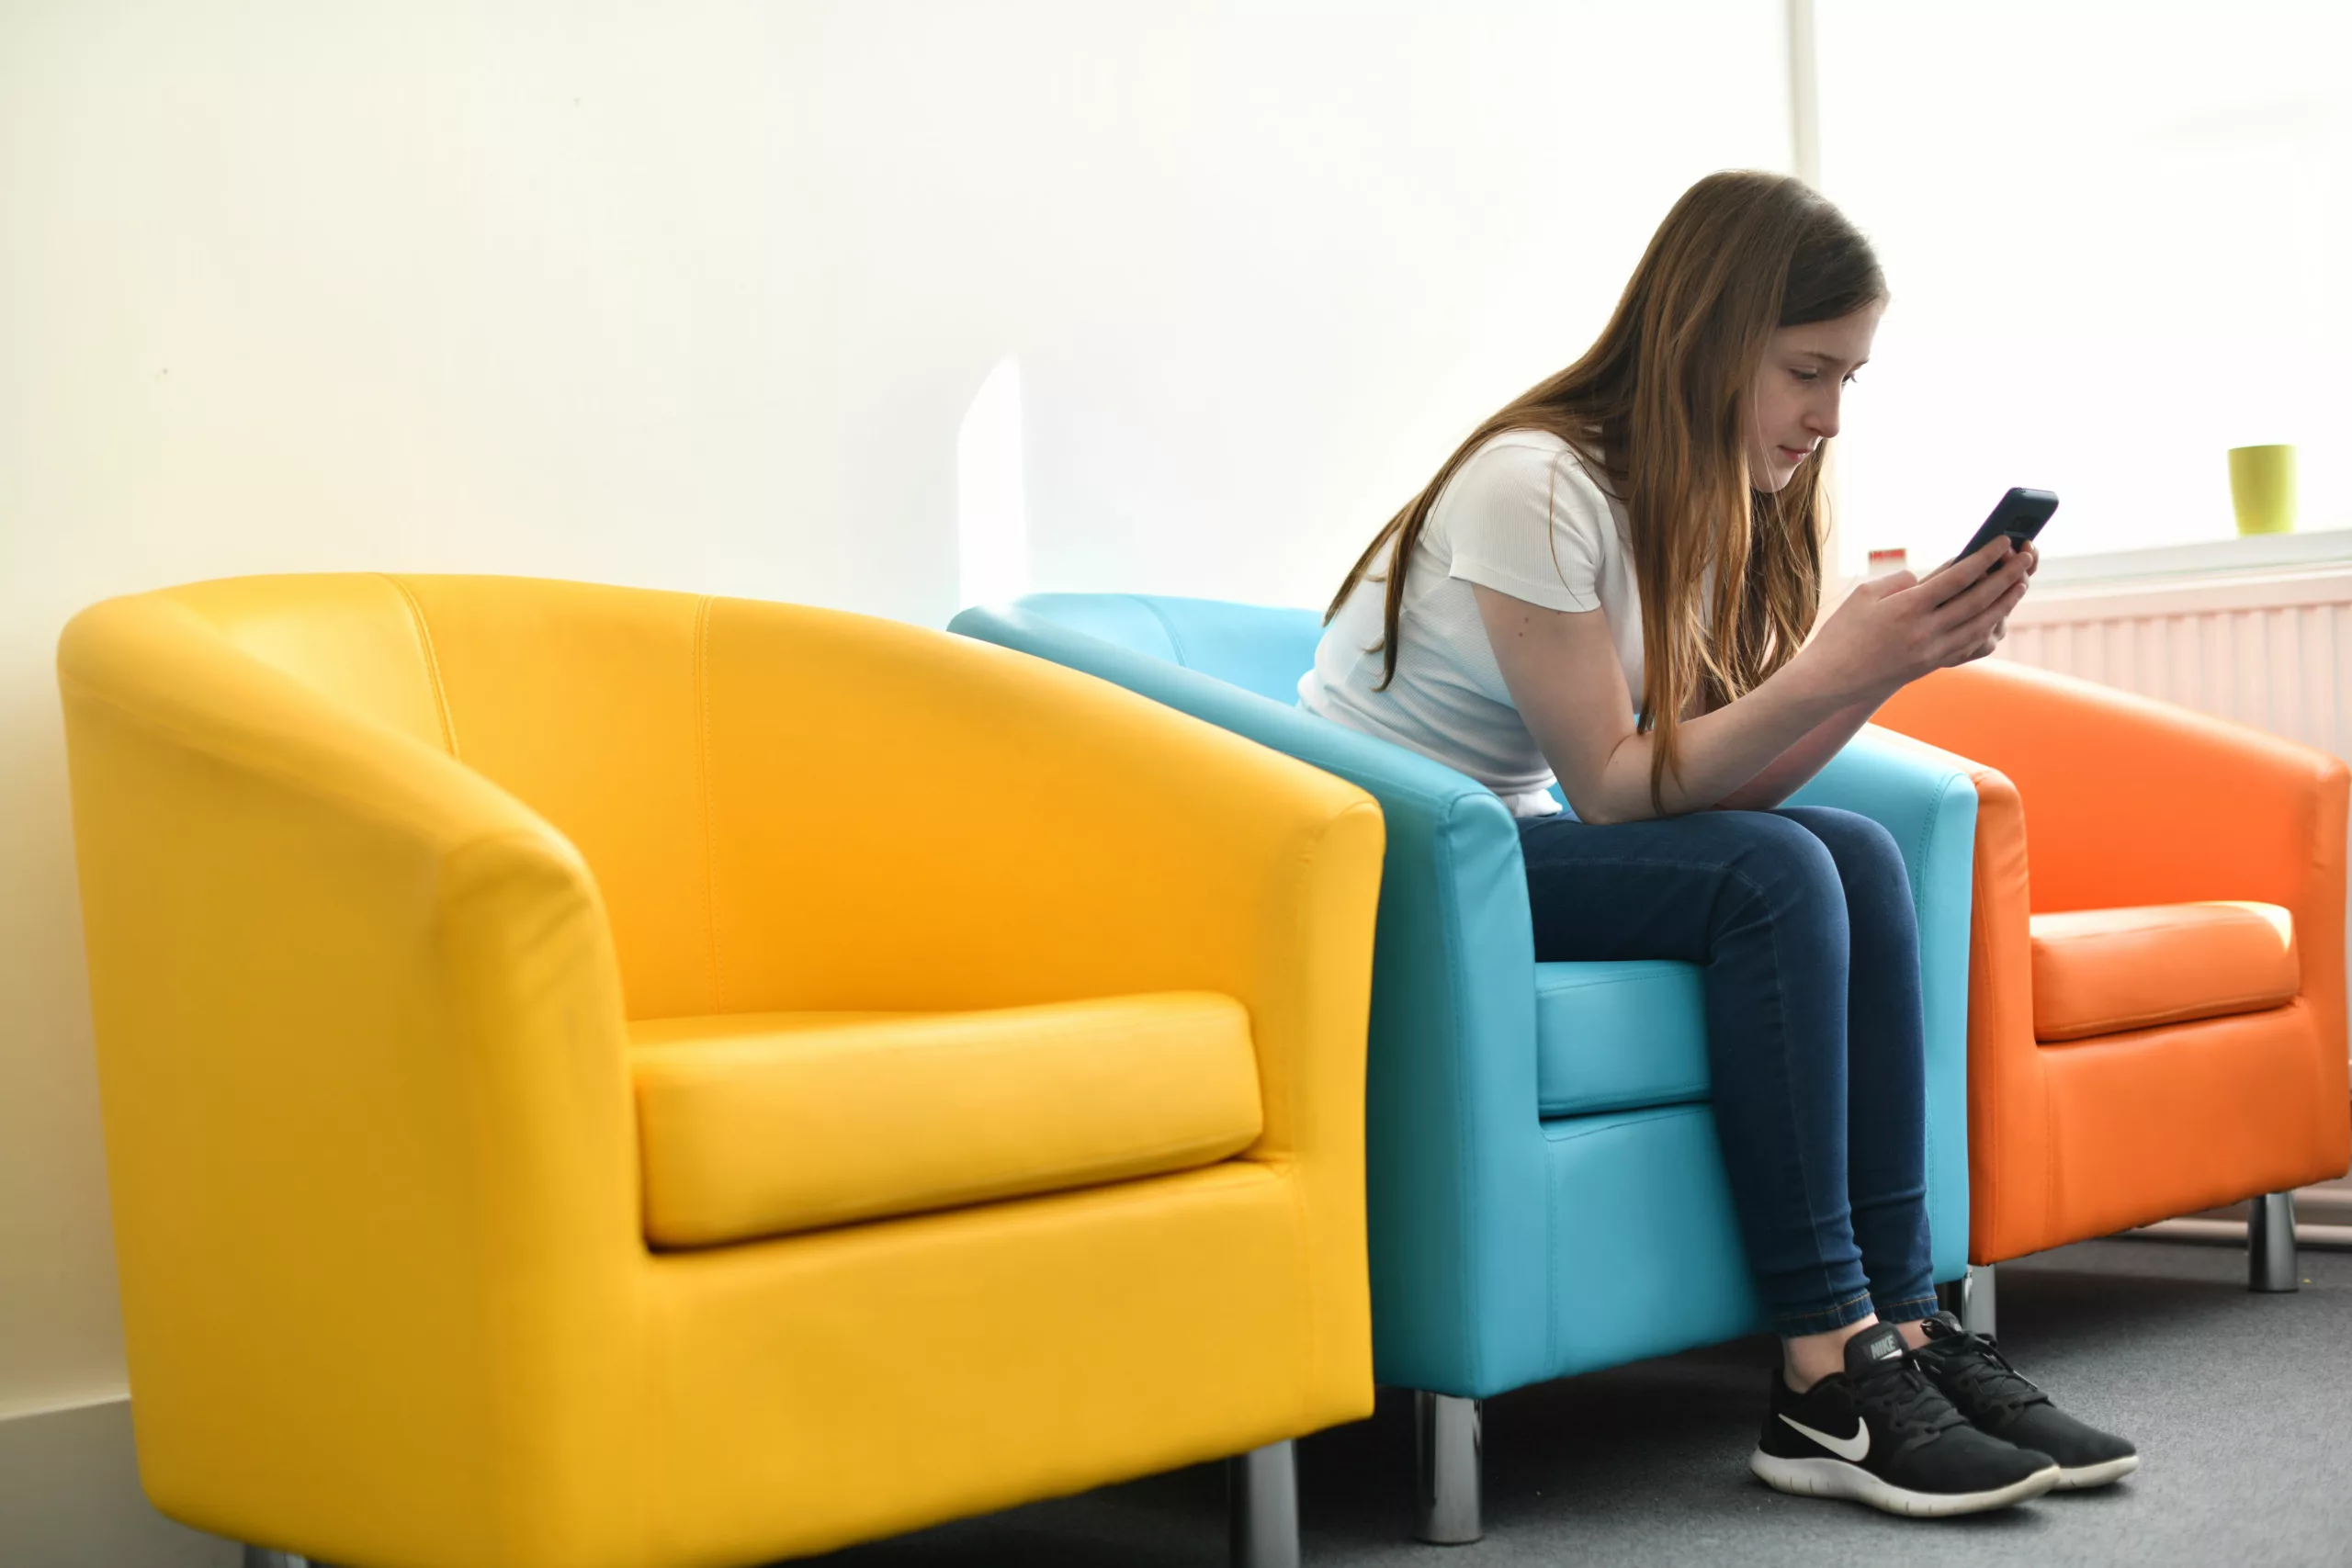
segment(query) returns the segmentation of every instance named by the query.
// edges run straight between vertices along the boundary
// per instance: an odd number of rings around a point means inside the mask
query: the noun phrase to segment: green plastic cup
[[[2262,445],[2231,448],[2228,453],[2231,490],[2238,533],[2242,536],[2291,533],[2296,519],[2296,448],[2291,445]]]

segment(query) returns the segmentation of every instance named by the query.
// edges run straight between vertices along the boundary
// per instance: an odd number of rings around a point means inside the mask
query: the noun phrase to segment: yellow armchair
[[[1371,1409],[1363,1214],[1363,1058],[1383,822],[1371,797],[1344,782],[1087,676],[944,634],[810,608],[527,580],[332,576],[229,580],[106,602],[74,619],[59,649],[106,1135],[141,1475],[161,1510],[198,1528],[289,1552],[390,1568],[621,1568],[763,1562],[1271,1444]],[[1262,1462],[1243,1495],[1282,1495]]]

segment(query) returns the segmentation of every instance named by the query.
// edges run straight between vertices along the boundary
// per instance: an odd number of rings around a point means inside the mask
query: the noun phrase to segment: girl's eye
[[[1792,369],[1792,374],[1801,382],[1811,383],[1818,379],[1818,371],[1808,368]]]

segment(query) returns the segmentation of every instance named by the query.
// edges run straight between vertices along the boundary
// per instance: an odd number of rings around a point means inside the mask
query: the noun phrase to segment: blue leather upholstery
[[[1293,610],[1264,611],[1212,601],[1114,594],[1035,594],[1019,601],[1022,609],[1050,621],[1206,674],[1288,706],[1295,702],[1298,680],[1311,667],[1321,633],[1320,618],[1311,612]]]
[[[1535,967],[1539,1113],[1548,1117],[1705,1100],[1710,1089],[1699,972],[1694,964],[1669,961],[1629,962],[1539,963]]]
[[[1739,1243],[1705,1092],[1695,970],[1680,964],[1536,964],[1516,826],[1496,795],[1463,773],[1300,711],[1294,695],[1321,632],[1316,613],[1160,597],[1050,594],[962,612],[949,628],[1095,674],[1352,780],[1380,799],[1387,823],[1368,1066],[1368,1200],[1376,1376],[1380,1382],[1473,1397],[1749,1333],[1764,1326]],[[1967,1235],[1964,1027],[1975,793],[1960,767],[1931,748],[1867,730],[1796,798],[1860,811],[1887,825],[1903,849],[1920,917],[1928,1054],[1928,1201],[1938,1280],[1963,1274]]]

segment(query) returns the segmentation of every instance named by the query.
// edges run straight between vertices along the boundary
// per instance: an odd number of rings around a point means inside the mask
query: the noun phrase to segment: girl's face
[[[1882,302],[1831,321],[1777,329],[1770,339],[1751,387],[1747,457],[1753,489],[1775,493],[1785,487],[1823,441],[1838,434],[1841,392],[1868,357],[1883,306]]]

